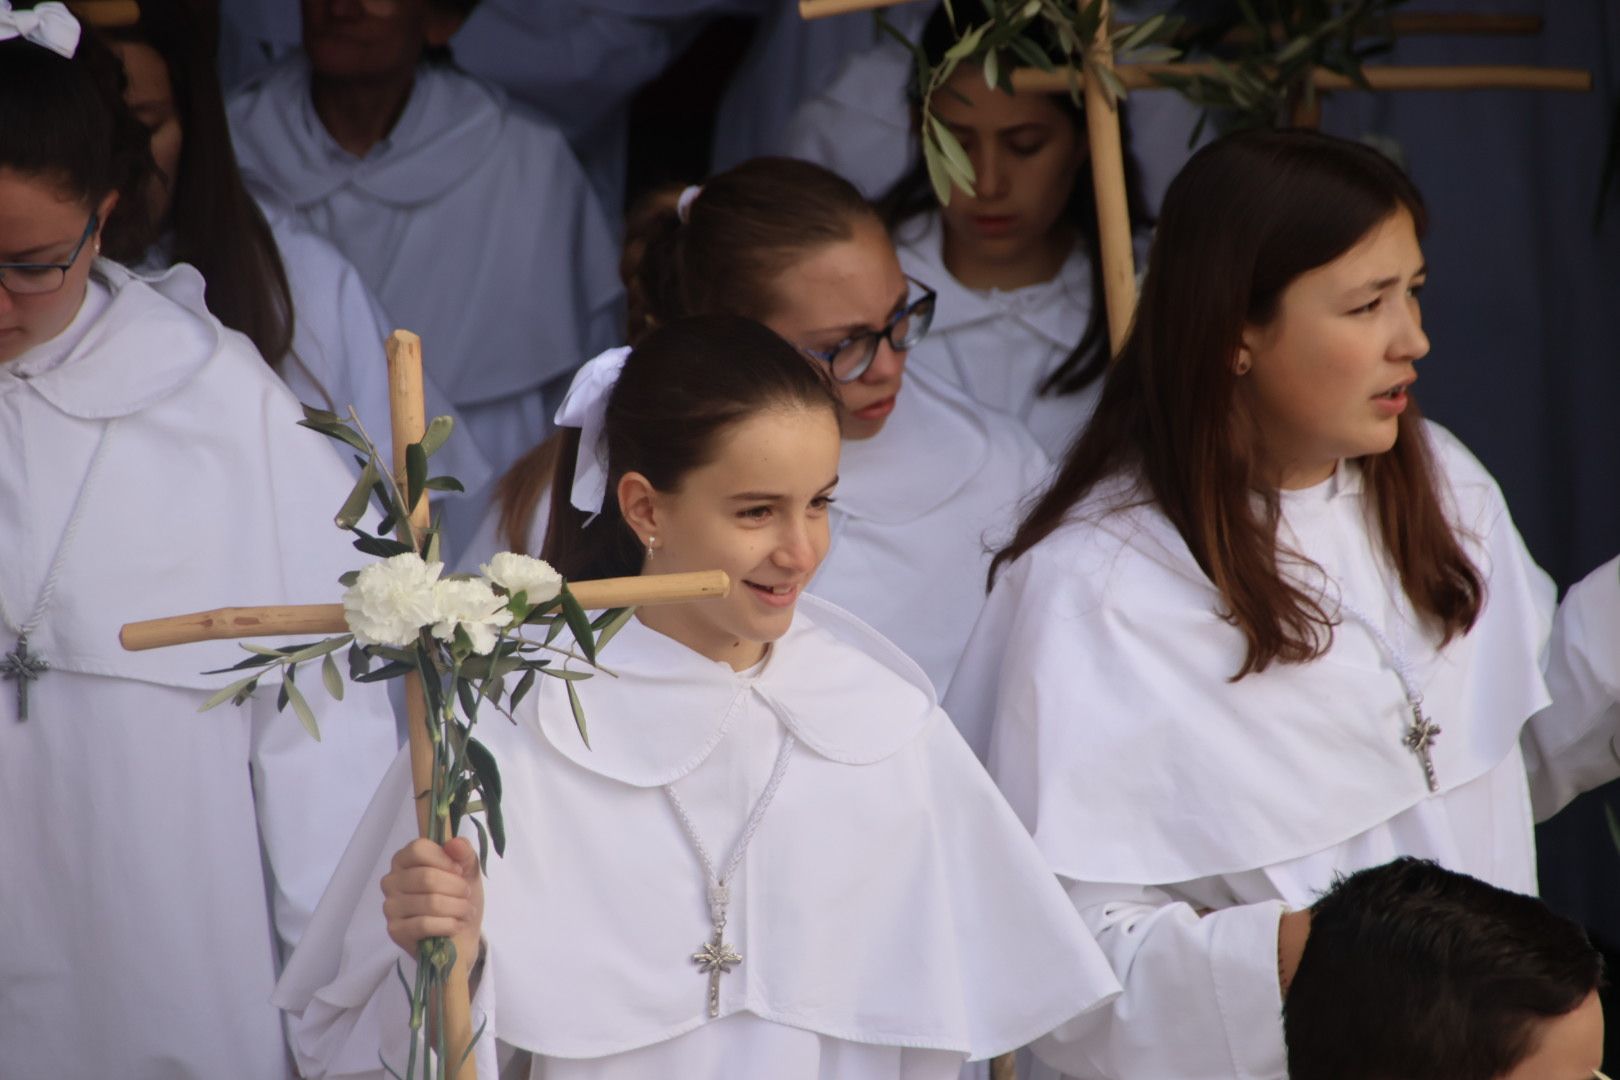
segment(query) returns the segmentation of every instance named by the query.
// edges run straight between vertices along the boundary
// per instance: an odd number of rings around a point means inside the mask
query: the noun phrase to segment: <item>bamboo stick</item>
[[[1108,97],[1100,80],[1085,80],[1085,114],[1097,216],[1111,355],[1116,354],[1124,343],[1136,306],[1136,284],[1121,135],[1117,109]],[[1087,64],[1112,67],[1109,6],[1105,0],[1097,33],[1087,53]]]
[[[420,336],[398,328],[390,334],[385,345],[389,376],[394,478],[399,491],[408,500],[407,460],[409,447],[423,439],[426,423]],[[406,673],[404,690],[414,798],[419,836],[426,838],[432,836],[431,803],[435,754],[428,728],[428,710],[420,674],[414,671]],[[446,1065],[455,1080],[477,1080],[476,1060],[468,1051],[474,1038],[470,1014],[470,989],[466,978],[450,977],[441,985],[444,1047],[447,1062],[460,1062],[459,1068]],[[431,520],[428,494],[425,489],[397,527],[398,539],[422,552]]]
[[[253,607],[228,607],[125,624],[120,633],[120,643],[129,652],[206,641],[251,637],[337,634],[349,631],[341,603]],[[626,606],[646,606],[720,597],[729,593],[730,580],[722,570],[676,574],[660,574],[570,583],[570,589],[582,606],[589,610]]]
[[[893,6],[901,3],[916,2],[916,0],[799,0],[799,11],[802,19],[811,20],[844,14]]]
[[[1367,66],[1362,69],[1373,91],[1506,89],[1584,92],[1592,90],[1591,72],[1580,69],[1509,65],[1472,65],[1468,66]],[[1168,89],[1154,79],[1155,74],[1185,75],[1216,74],[1213,63],[1136,64],[1119,65],[1114,69],[1127,89]],[[1011,75],[1016,90],[1049,93],[1068,93],[1072,81],[1068,69],[1046,72],[1036,68],[1019,68]],[[1313,79],[1317,90],[1356,90],[1362,88],[1345,76],[1319,68]]]

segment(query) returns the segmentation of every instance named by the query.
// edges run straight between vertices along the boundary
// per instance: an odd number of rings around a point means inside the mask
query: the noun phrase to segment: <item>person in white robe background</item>
[[[1097,415],[998,561],[998,577],[947,700],[1121,975],[1125,992],[1110,1008],[1071,1024],[1034,1048],[1052,1067],[1077,1077],[1283,1078],[1286,1070],[1281,1004],[1301,954],[1311,955],[1309,905],[1341,874],[1413,854],[1517,892],[1536,892],[1533,823],[1620,771],[1611,747],[1620,723],[1620,561],[1612,560],[1573,588],[1555,614],[1553,585],[1529,557],[1494,480],[1453,436],[1420,420],[1409,390],[1428,347],[1416,295],[1425,282],[1422,197],[1396,166],[1365,146],[1305,132],[1246,132],[1200,150],[1170,188],[1158,226],[1134,330],[1104,385]]]
[[[565,140],[548,124],[512,106],[501,91],[424,55],[429,46],[442,46],[457,23],[456,13],[427,0],[403,0],[385,10],[329,0],[306,0],[302,8],[304,49],[242,87],[229,102],[232,132],[241,167],[289,203],[302,223],[332,241],[357,268],[395,324],[420,333],[427,368],[460,411],[470,435],[498,474],[548,432],[547,386],[559,394],[573,368],[616,336],[622,313],[612,229]]]
[[[990,90],[978,65],[961,64],[933,101],[939,118],[960,141],[978,176],[973,197],[954,189],[948,205],[940,208],[920,161],[882,201],[905,270],[940,289],[940,317],[928,341],[916,350],[912,363],[958,385],[971,399],[1021,420],[1053,459],[1061,456],[1095,408],[1098,382],[1110,358],[1100,275],[1093,271],[1100,258],[1084,118],[1065,95]],[[936,63],[956,40],[942,9],[931,18],[920,39],[924,52]],[[1128,185],[1133,227],[1145,236],[1146,219],[1129,157]]]
[[[628,337],[632,344],[654,326],[688,314],[726,312],[758,318],[833,373],[844,405],[841,494],[832,514],[833,548],[809,586],[812,593],[847,607],[902,647],[944,692],[983,598],[990,548],[1009,536],[1019,501],[1046,479],[1050,463],[1018,423],[978,406],[945,382],[906,370],[906,351],[922,340],[935,309],[927,282],[906,280],[881,222],[854,188],[825,169],[790,159],[756,159],[677,195],[678,187],[651,194],[630,221],[623,264],[632,311]],[[464,565],[473,566],[497,546],[537,552],[546,524],[543,493],[554,475],[555,447],[540,446],[501,482],[497,520],[487,523]]]
[[[416,838],[405,758],[384,782],[276,995],[292,1013],[299,1066],[309,1078],[382,1076],[377,1060],[403,1061],[408,1008],[394,969],[428,935],[454,939],[458,978],[470,979],[479,1074],[555,1079],[768,1076],[782,1080],[947,1080],[965,1061],[1007,1051],[1117,992],[1116,981],[1023,831],[940,708],[927,678],[886,640],[841,609],[803,594],[829,544],[829,508],[840,484],[838,400],[827,378],[766,327],[733,315],[707,315],[662,324],[633,349],[612,349],[582,368],[564,405],[560,479],[544,555],[568,579],[725,569],[734,584],[727,598],[641,609],[601,655],[613,673],[575,683],[592,733],[586,747],[557,680],[543,680],[514,714],[478,727],[500,764],[508,847],[480,873],[476,849],[462,837],[442,846]],[[692,948],[724,941],[741,967],[707,977]],[[729,891],[716,914],[706,896],[716,880]]]
[[[176,262],[188,262],[203,274],[210,311],[226,325],[247,335],[300,401],[345,415],[352,404],[366,430],[386,451],[391,445],[391,420],[384,340],[390,330],[383,312],[353,267],[326,241],[294,222],[292,212],[269,192],[251,193],[243,183],[231,147],[223,102],[200,24],[180,0],[140,0],[135,24],[97,29],[123,63],[128,83],[126,102],[151,133],[155,174],[138,220],[126,225],[124,212],[115,213],[107,228],[107,255],[140,270],[161,273]],[[472,440],[464,435],[444,445],[438,464],[472,492],[483,491],[491,478],[491,468]],[[430,377],[425,384],[428,416],[460,417]],[[460,498],[452,493],[439,503],[440,512]]]
[[[356,557],[329,519],[353,482],[325,440],[297,427],[298,406],[247,341],[208,314],[198,274],[184,266],[149,284],[97,255],[104,222],[121,199],[141,199],[149,162],[147,133],[122,103],[120,63],[58,3],[0,13],[0,317],[0,656],[0,812],[10,824],[0,845],[0,1053],[7,1076],[285,1080],[291,1068],[281,1018],[269,1001],[280,953],[295,944],[397,742],[386,695],[357,686],[339,709],[323,710],[321,743],[275,707],[277,687],[267,684],[246,706],[197,712],[226,679],[202,673],[234,663],[243,653],[229,642],[129,654],[118,643],[122,623],[236,602],[305,603],[326,600]]]

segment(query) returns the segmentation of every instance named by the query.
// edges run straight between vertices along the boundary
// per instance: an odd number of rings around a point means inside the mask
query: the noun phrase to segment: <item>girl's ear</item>
[[[618,483],[616,495],[622,517],[644,546],[648,545],[651,537],[658,535],[661,516],[657,491],[643,474],[632,471],[624,474]]]

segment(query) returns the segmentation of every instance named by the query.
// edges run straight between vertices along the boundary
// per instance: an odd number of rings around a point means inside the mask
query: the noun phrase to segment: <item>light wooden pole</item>
[[[1084,81],[1084,106],[1097,217],[1111,357],[1117,355],[1125,340],[1136,306],[1136,281],[1121,132],[1116,102],[1111,99],[1101,79],[1089,78]],[[1091,68],[1113,68],[1109,2],[1102,0],[1099,27],[1085,57]]]
[[[133,651],[201,641],[275,635],[347,632],[348,628],[341,603],[262,607],[233,607],[125,624],[119,637],[124,648]],[[409,331],[397,330],[387,340],[395,478],[401,492],[407,491],[406,448],[422,439],[426,426],[420,338]],[[586,609],[681,602],[725,595],[731,583],[721,571],[569,583],[575,599]],[[412,672],[405,677],[410,752],[419,836],[430,836],[430,793],[434,753],[427,726],[427,706],[419,674]],[[477,1080],[476,1061],[467,1051],[473,1039],[467,981],[451,977],[443,987],[446,1061],[462,1061],[452,1080]],[[398,525],[399,539],[417,549],[431,522],[426,491]]]

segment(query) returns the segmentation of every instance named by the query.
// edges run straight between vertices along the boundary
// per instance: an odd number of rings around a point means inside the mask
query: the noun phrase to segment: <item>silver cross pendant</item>
[[[735,965],[740,964],[743,958],[732,949],[723,939],[723,922],[716,925],[712,939],[704,944],[691,958],[697,965],[700,971],[708,975],[708,1014],[712,1019],[719,1016],[719,981],[722,974],[729,973]]]
[[[27,646],[27,634],[19,637],[12,651],[0,655],[0,678],[17,681],[18,720],[24,721],[28,720],[29,685],[50,668],[43,657],[29,652]]]
[[[1438,784],[1431,749],[1442,729],[1427,718],[1422,711],[1421,700],[1412,703],[1413,719],[1404,736],[1403,745],[1419,758],[1430,792],[1437,792]]]

